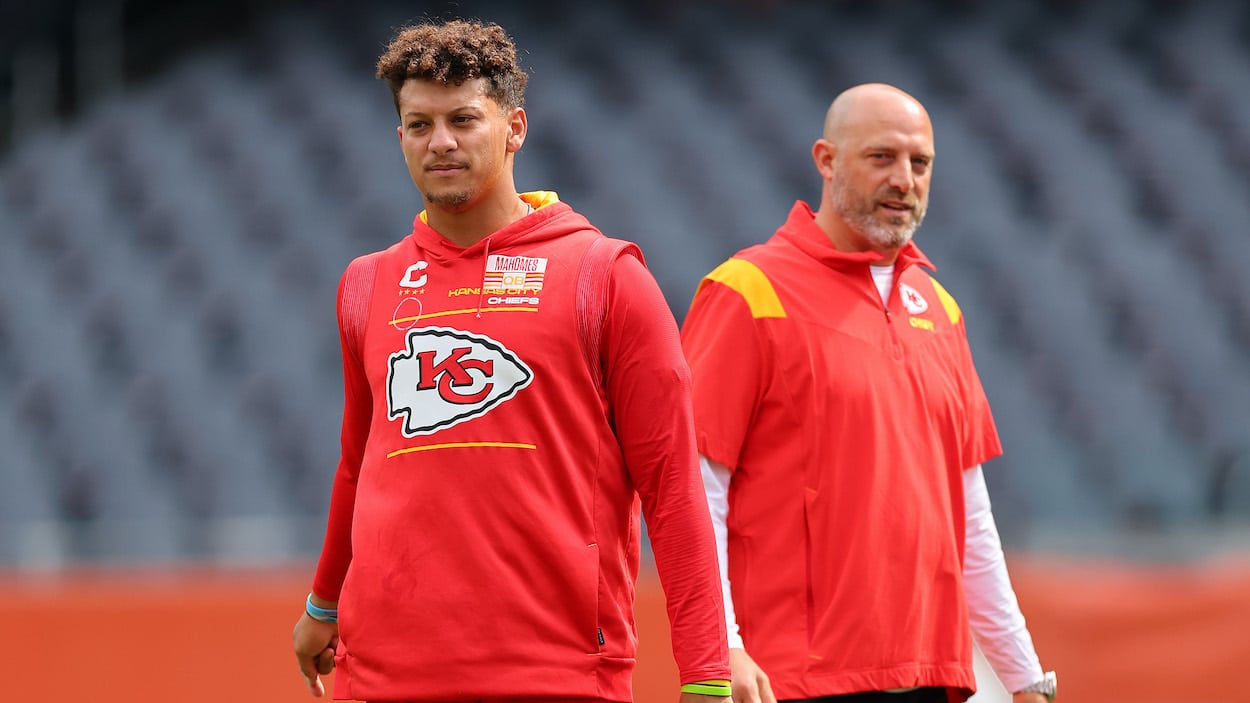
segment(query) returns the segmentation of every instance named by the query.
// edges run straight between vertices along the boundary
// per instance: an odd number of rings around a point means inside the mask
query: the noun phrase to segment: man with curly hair
[[[666,596],[683,702],[725,701],[730,689],[726,632],[711,523],[702,491],[694,440],[689,371],[682,356],[675,320],[635,245],[606,237],[550,191],[517,193],[512,164],[526,137],[525,82],[511,38],[497,25],[458,20],[402,28],[379,59],[376,74],[388,83],[399,115],[399,145],[425,208],[414,220],[412,232],[387,249],[356,258],[340,280],[337,306],[345,388],[341,443],[322,555],[293,640],[300,669],[313,696],[325,694],[319,675],[335,670],[334,696],[369,701],[485,701],[590,703],[630,700],[636,642],[633,606],[639,563],[640,505]]]

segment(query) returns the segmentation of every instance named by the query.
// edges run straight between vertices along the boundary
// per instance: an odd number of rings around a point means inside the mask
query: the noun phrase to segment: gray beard
[[[909,223],[898,225],[892,227],[884,225],[871,213],[852,212],[850,213],[840,213],[849,223],[874,244],[882,248],[891,249],[900,248],[911,240],[923,219],[923,213]]]
[[[839,216],[853,228],[878,247],[885,249],[895,249],[901,247],[911,240],[924,218],[927,209],[914,210],[909,222],[891,227],[882,224],[876,216],[875,207],[871,202],[856,202],[852,200],[850,190],[840,183],[835,183],[834,207]]]

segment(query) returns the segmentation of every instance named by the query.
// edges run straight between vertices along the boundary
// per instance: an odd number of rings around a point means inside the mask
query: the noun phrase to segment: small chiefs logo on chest
[[[407,437],[429,434],[485,414],[529,385],[533,378],[532,370],[514,353],[499,342],[483,335],[442,327],[425,327],[408,330],[405,350],[390,355],[387,384],[388,419],[403,419],[402,433]]]
[[[928,319],[916,316],[921,315],[929,309],[928,301],[913,287],[905,283],[899,283],[900,295],[904,308],[913,316],[908,318],[911,327],[925,330],[929,332],[934,332],[936,328],[934,322]]]
[[[899,287],[901,300],[906,310],[913,315],[918,315],[923,313],[928,310],[928,304],[924,297],[913,287],[905,283],[900,283]]]

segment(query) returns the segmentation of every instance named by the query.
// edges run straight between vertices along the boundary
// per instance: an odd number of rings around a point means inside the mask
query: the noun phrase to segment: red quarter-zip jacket
[[[924,268],[932,266],[913,242],[900,249],[888,304],[884,307],[869,270],[879,254],[840,252],[816,224],[811,209],[800,201],[771,240],[738,253],[703,279],[681,332],[692,373],[699,451],[733,471],[728,498],[728,567],[736,616],[747,651],[770,677],[778,700],[917,686],[947,686],[953,699],[966,698],[974,689],[971,635],[962,578],[964,543],[963,471],[1002,452],[987,400],[972,362],[960,306]]]
[[[377,701],[438,701],[517,697],[577,697],[629,701],[636,644],[633,610],[639,555],[641,504],[668,605],[675,655],[683,682],[728,677],[724,622],[712,532],[696,463],[689,379],[672,314],[638,254],[618,256],[596,276],[581,273],[589,246],[603,235],[549,191],[521,196],[538,210],[466,249],[452,244],[417,217],[412,234],[388,249],[356,260],[340,282],[339,313],[345,380],[341,459],[336,473],[325,544],[312,590],[340,604],[335,697]],[[602,287],[604,302],[578,309],[578,287]]]

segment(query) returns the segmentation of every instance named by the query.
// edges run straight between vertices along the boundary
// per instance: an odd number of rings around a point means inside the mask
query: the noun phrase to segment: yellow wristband
[[[710,680],[699,682],[685,684],[680,687],[680,692],[703,695],[723,697],[727,697],[731,696],[731,689],[729,681],[721,680]]]

